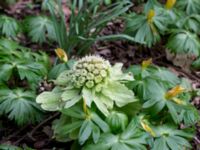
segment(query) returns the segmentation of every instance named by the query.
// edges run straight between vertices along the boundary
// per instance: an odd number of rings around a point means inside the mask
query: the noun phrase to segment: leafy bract
[[[34,123],[42,120],[42,111],[39,106],[39,105],[35,103],[35,93],[34,93],[31,91],[25,91],[22,89],[12,89],[14,90],[6,89],[0,89],[0,115],[5,114],[3,115],[8,115],[8,118],[11,120],[15,120],[18,125],[22,125],[26,123]]]

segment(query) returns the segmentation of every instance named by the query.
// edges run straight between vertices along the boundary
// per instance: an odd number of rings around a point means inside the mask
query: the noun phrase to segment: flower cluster
[[[134,96],[134,93],[126,87],[124,83],[135,80],[131,74],[122,72],[122,63],[117,63],[112,67],[109,62],[98,56],[86,56],[76,62],[73,66],[71,70],[66,70],[61,73],[54,82],[56,86],[52,91],[44,92],[37,97],[36,101],[41,104],[41,107],[46,110],[52,111],[66,109],[70,108],[78,103],[82,101],[84,102],[86,107],[91,108],[93,102],[99,110],[106,116],[110,115],[110,110],[115,106],[122,107],[130,103],[137,101]]]
[[[110,63],[102,58],[101,57],[93,56],[86,56],[77,62],[74,66],[74,67],[70,73],[71,75],[71,80],[73,84],[76,88],[81,88],[85,86],[88,88],[92,88],[104,82],[109,75]]]

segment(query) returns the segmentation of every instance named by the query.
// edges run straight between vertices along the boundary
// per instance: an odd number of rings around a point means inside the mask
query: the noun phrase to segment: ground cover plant
[[[7,115],[10,120],[15,120],[18,125],[22,125],[28,123],[28,122],[33,123],[41,121],[43,112],[39,106],[35,102],[37,82],[43,77],[47,74],[48,65],[49,65],[48,57],[45,53],[41,53],[41,55],[33,53],[27,48],[20,46],[16,43],[12,41],[5,39],[0,39],[0,66],[1,70],[0,77],[0,82],[1,86],[0,91],[1,95],[0,102],[0,110],[1,108],[0,115]]]
[[[200,2],[196,0],[131,0],[43,0],[7,0],[0,3],[0,129],[0,149],[11,150],[55,149],[90,150],[96,149],[103,150],[175,150],[190,149],[198,150],[200,146],[199,120],[200,98],[200,78],[199,74],[200,60],[200,42],[199,38],[200,16]]]
[[[151,47],[160,41],[162,36],[167,36],[168,38],[166,46],[172,53],[185,54],[189,53],[195,55],[197,61],[192,65],[198,69],[200,43],[199,40],[199,33],[198,29],[200,24],[199,19],[199,2],[195,1],[196,0],[190,1],[168,0],[165,5],[161,5],[159,2],[150,0],[145,4],[143,12],[140,14],[133,12],[127,15],[126,24],[126,28],[125,33],[129,34],[134,37],[136,41],[146,42],[147,46]]]

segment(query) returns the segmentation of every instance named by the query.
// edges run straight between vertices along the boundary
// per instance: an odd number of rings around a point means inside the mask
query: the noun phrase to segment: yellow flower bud
[[[156,135],[152,128],[147,124],[143,121],[141,121],[142,128],[147,132],[150,133],[154,138]]]
[[[168,99],[173,99],[171,98],[175,97],[184,91],[185,89],[179,85],[176,86],[170,90],[165,94],[165,98]]]
[[[166,4],[165,5],[166,9],[172,9],[176,2],[176,0],[167,0]]]
[[[60,48],[56,48],[58,49],[55,49],[56,54],[60,60],[64,61],[62,62],[67,62],[68,60],[68,58],[66,52],[62,49]]]
[[[151,63],[152,65],[152,58],[151,58],[147,60],[144,60],[142,63],[142,69],[146,69]]]
[[[149,23],[152,22],[153,18],[155,15],[155,11],[152,9],[150,9],[147,15],[147,19]]]

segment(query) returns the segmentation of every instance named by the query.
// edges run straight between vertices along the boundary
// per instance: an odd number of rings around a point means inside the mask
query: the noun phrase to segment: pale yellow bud
[[[175,97],[184,91],[185,89],[179,85],[176,86],[170,90],[165,94],[165,98],[168,99],[173,99],[171,98]]]
[[[64,61],[62,62],[67,62],[68,60],[68,58],[66,52],[62,49],[60,48],[56,48],[58,49],[55,49],[56,54],[60,60]]]
[[[155,15],[155,11],[152,9],[150,9],[147,15],[147,19],[149,23],[152,22],[153,18]]]
[[[165,5],[166,9],[172,9],[176,2],[176,0],[167,0],[166,4]]]
[[[147,60],[144,60],[142,63],[142,69],[146,69],[148,66],[152,64],[152,58],[151,58]]]

